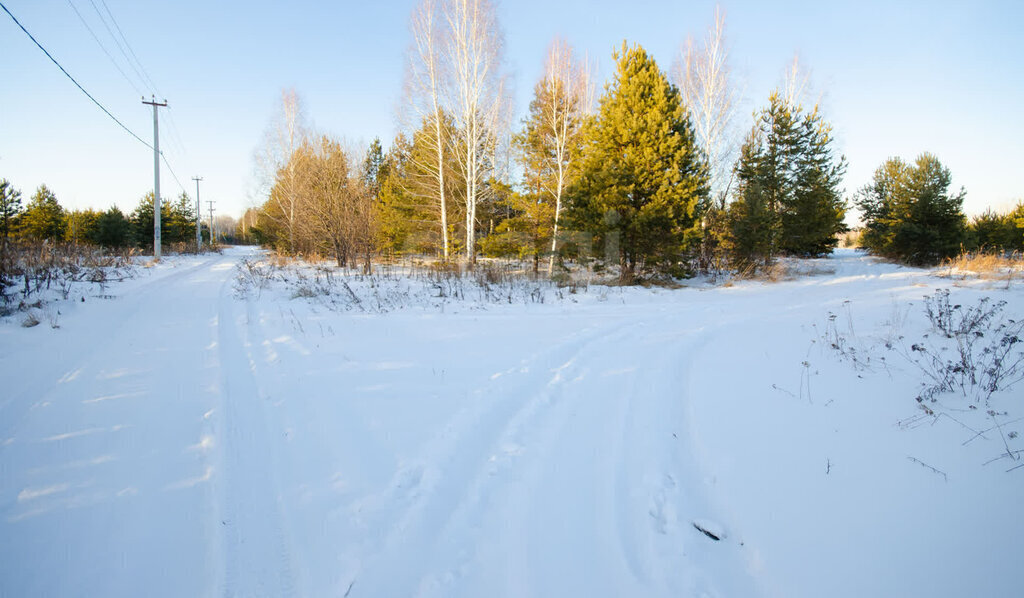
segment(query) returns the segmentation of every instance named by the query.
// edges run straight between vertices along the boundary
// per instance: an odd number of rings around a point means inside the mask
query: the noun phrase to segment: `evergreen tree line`
[[[138,248],[153,249],[153,192],[147,193],[132,212],[126,215],[116,206],[104,211],[90,209],[68,210],[61,206],[55,194],[43,183],[23,206],[22,193],[6,179],[0,179],[0,233],[4,249],[10,241],[25,241],[59,243],[87,244],[112,249]],[[161,239],[163,244],[170,246],[176,244],[194,245],[196,217],[193,201],[183,192],[175,201],[161,201]],[[203,231],[204,239],[208,240],[208,233],[204,225]]]

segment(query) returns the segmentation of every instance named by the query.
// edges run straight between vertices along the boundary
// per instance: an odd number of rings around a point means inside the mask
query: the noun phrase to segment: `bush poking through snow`
[[[872,371],[872,352],[870,347],[865,347],[855,333],[852,314],[849,301],[844,301],[842,316],[830,311],[821,339],[827,347],[831,348],[841,359],[849,362],[857,372]],[[884,356],[880,359],[884,364]]]
[[[29,311],[25,316],[21,322],[21,326],[25,328],[29,328],[37,326],[40,322],[40,321],[34,311]]]
[[[936,334],[926,334],[921,341],[912,344],[908,353],[904,345],[901,352],[925,373],[929,380],[923,383],[923,390],[916,399],[920,402],[934,399],[936,395],[948,392],[958,392],[977,402],[986,401],[997,391],[1009,389],[1024,378],[1024,322],[1002,316],[1006,301],[993,302],[987,297],[982,297],[974,307],[950,303],[948,290],[939,290],[933,295],[925,298],[926,312]]]
[[[268,287],[273,280],[280,267],[273,260],[249,259],[243,259],[236,267],[236,276],[234,286],[237,296],[244,298],[249,297],[251,292],[255,291],[258,298],[262,295],[262,291]]]
[[[314,301],[332,310],[383,313],[401,309],[423,307],[444,311],[446,306],[460,304],[472,309],[485,309],[487,305],[507,304],[544,304],[551,301],[576,301],[573,295],[588,292],[588,283],[578,283],[567,286],[545,278],[537,278],[511,263],[481,263],[472,269],[463,269],[460,264],[439,262],[397,268],[386,264],[376,266],[370,273],[299,261],[281,264],[268,257],[260,260],[246,260],[239,264],[235,284],[236,293],[241,298],[258,298],[267,287],[280,285],[286,289],[288,298]]]
[[[925,403],[935,403],[939,394],[956,393],[976,403],[988,402],[994,393],[1009,390],[1024,379],[1024,322],[1004,316],[1005,301],[993,301],[988,297],[980,298],[975,305],[964,305],[951,302],[949,290],[941,289],[925,298],[925,312],[932,331],[923,333],[920,339],[909,344],[905,336],[892,331],[884,341],[884,347],[899,354],[918,369],[925,376],[916,399],[930,413]],[[870,369],[872,347],[859,347],[847,306],[847,330],[842,332],[837,324],[839,316],[830,312],[822,340],[843,359],[850,361],[857,372]]]
[[[132,250],[109,252],[96,248],[67,243],[62,244],[20,241],[9,243],[0,258],[0,317],[42,306],[55,301],[67,301],[83,287],[99,283],[101,290],[108,281],[121,280],[135,277],[137,273]],[[50,317],[51,325],[55,327],[55,317]]]

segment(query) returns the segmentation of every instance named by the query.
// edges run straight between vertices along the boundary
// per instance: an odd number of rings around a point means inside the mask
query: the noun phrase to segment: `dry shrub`
[[[0,314],[6,315],[27,308],[29,299],[46,291],[56,291],[57,297],[67,300],[75,286],[81,283],[96,283],[103,284],[110,280],[120,280],[136,276],[132,250],[107,251],[91,246],[62,243],[23,241],[13,241],[6,244],[0,257]]]

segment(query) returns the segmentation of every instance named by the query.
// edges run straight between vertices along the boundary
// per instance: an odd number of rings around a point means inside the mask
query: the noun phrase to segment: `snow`
[[[852,251],[793,266],[806,274],[779,282],[694,283],[677,290],[590,286],[575,291],[525,281],[479,285],[391,273],[370,278],[316,266],[269,268],[263,289],[237,282],[244,263],[262,259],[255,248],[233,248],[220,255],[170,257],[121,283],[79,286],[33,328],[22,328],[18,316],[3,318],[0,333],[0,596],[866,596],[1015,596],[1023,585],[1024,518],[1019,516],[1024,471],[1007,451],[1021,450],[1021,386],[994,394],[988,407],[946,393],[925,413],[916,401],[922,371],[883,345],[900,336],[915,340],[930,330],[921,299],[940,288],[965,305],[986,296],[1007,301],[1006,315],[1024,314],[1021,285],[937,277],[936,272],[881,263]],[[828,346],[830,332],[857,349],[857,364]]]

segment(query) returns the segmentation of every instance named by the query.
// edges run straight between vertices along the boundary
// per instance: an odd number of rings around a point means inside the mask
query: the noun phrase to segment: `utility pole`
[[[197,195],[196,196],[196,241],[197,253],[202,251],[201,238],[201,207],[199,191],[199,182],[203,180],[200,176],[191,178],[196,182]]]
[[[209,225],[211,238],[210,243],[211,249],[214,245],[216,236],[214,228],[213,211],[214,213],[213,204],[216,202],[212,201],[208,201],[209,211]]]
[[[157,261],[161,256],[161,203],[159,182],[160,168],[159,136],[158,131],[158,108],[167,106],[166,100],[162,103],[157,102],[151,95],[151,101],[146,101],[143,96],[142,103],[153,107],[154,143],[153,147],[154,151],[154,256]]]

